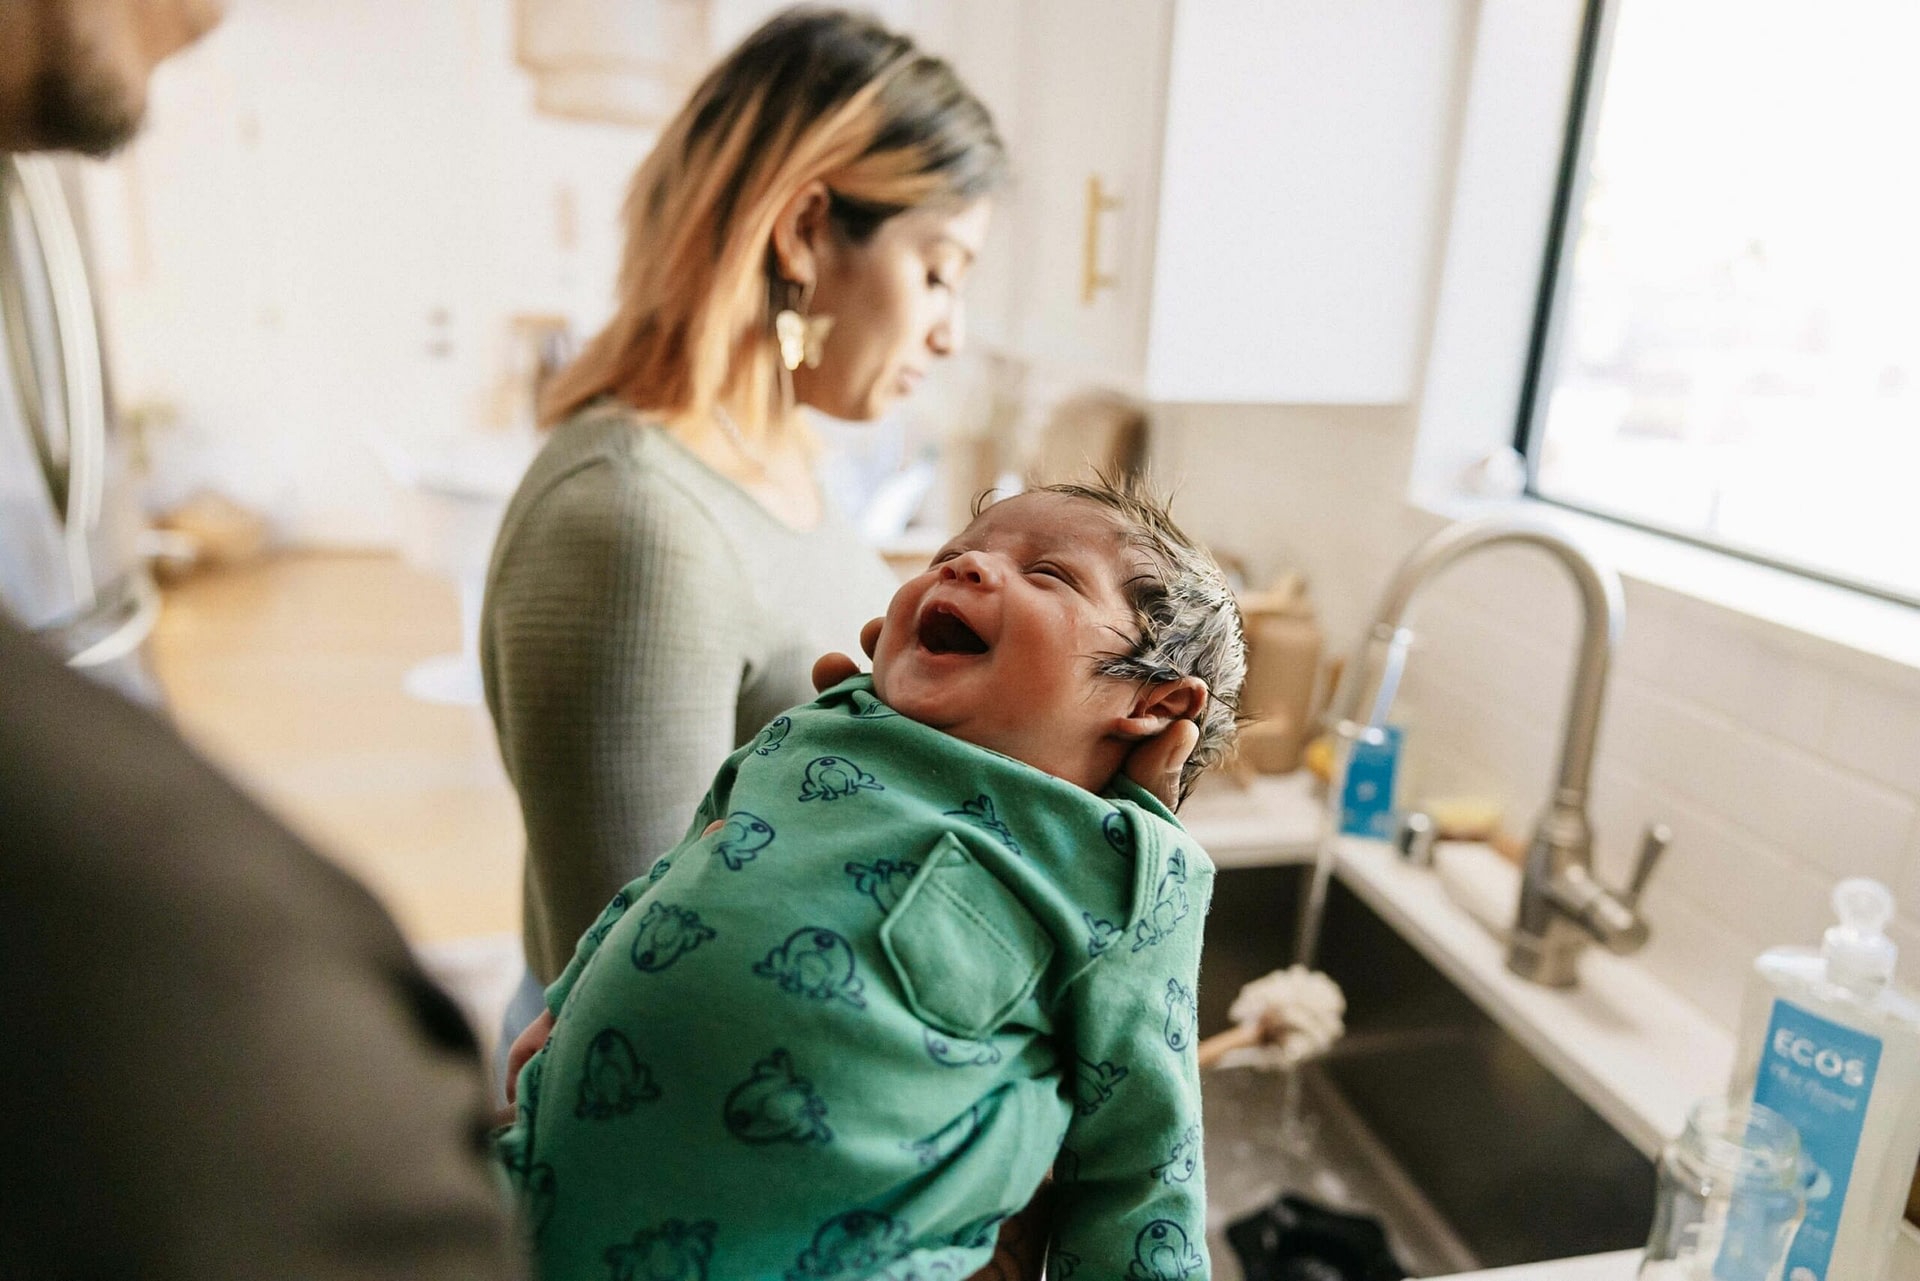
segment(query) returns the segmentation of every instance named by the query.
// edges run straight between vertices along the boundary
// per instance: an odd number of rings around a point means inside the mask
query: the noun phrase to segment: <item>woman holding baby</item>
[[[988,112],[947,65],[870,19],[835,10],[799,9],[774,17],[709,72],[637,171],[626,203],[627,240],[614,317],[549,387],[542,414],[554,433],[520,486],[502,524],[489,576],[481,642],[487,697],[507,770],[520,796],[527,837],[523,926],[529,977],[508,1016],[508,1039],[543,1013],[541,995],[610,898],[680,840],[718,764],[781,710],[812,697],[812,661],[823,652],[850,651],[895,585],[883,562],[822,499],[803,407],[849,421],[879,418],[964,341],[964,282],[981,248],[1007,158]],[[1135,752],[1128,774],[1168,798],[1194,735],[1185,723]],[[851,661],[824,660],[823,678],[851,672]]]

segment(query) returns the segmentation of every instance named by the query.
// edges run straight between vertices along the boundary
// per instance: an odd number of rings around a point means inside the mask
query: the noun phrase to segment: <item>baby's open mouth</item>
[[[933,605],[922,612],[918,632],[919,643],[931,653],[984,654],[988,649],[987,643],[956,614],[944,606]]]

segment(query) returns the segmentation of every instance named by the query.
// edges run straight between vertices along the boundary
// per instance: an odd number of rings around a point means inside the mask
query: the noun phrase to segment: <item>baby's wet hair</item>
[[[1200,773],[1229,754],[1240,724],[1238,707],[1247,667],[1243,617],[1226,575],[1208,551],[1183,532],[1171,517],[1167,502],[1152,491],[1144,478],[1113,479],[1101,474],[1094,482],[1044,485],[1031,492],[1052,493],[1092,502],[1115,514],[1131,547],[1144,553],[1152,569],[1127,575],[1123,584],[1139,630],[1129,651],[1102,656],[1098,669],[1101,675],[1141,684],[1163,682],[1196,675],[1205,683],[1209,696],[1196,721],[1200,737],[1180,776],[1180,798],[1183,802]]]

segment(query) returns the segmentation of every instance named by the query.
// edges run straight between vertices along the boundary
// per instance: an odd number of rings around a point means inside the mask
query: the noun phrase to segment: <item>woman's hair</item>
[[[1123,582],[1139,632],[1129,651],[1101,656],[1099,674],[1144,685],[1197,675],[1205,684],[1209,695],[1196,721],[1199,738],[1180,775],[1179,799],[1184,801],[1201,772],[1227,755],[1237,735],[1239,701],[1247,669],[1243,617],[1227,577],[1211,555],[1173,523],[1166,502],[1152,492],[1143,476],[1116,481],[1102,474],[1093,484],[1051,484],[1038,490],[1093,502],[1113,512],[1132,547],[1146,554],[1147,566]]]
[[[637,170],[625,204],[626,242],[615,315],[574,362],[554,377],[542,399],[542,422],[554,424],[608,393],[664,417],[706,417],[723,397],[753,408],[739,425],[751,438],[764,438],[779,392],[771,317],[793,301],[776,265],[771,237],[779,212],[804,184],[818,179],[828,187],[830,224],[852,243],[864,243],[890,217],[908,209],[945,202],[960,207],[992,190],[1004,176],[1004,150],[988,112],[947,65],[871,18],[837,9],[798,7],[775,15],[706,75]]]

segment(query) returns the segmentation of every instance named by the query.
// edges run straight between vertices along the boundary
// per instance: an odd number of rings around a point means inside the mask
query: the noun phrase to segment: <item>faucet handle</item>
[[[1630,882],[1621,898],[1622,903],[1630,909],[1635,909],[1655,867],[1672,842],[1671,829],[1665,823],[1651,823],[1644,831],[1638,859]]]

